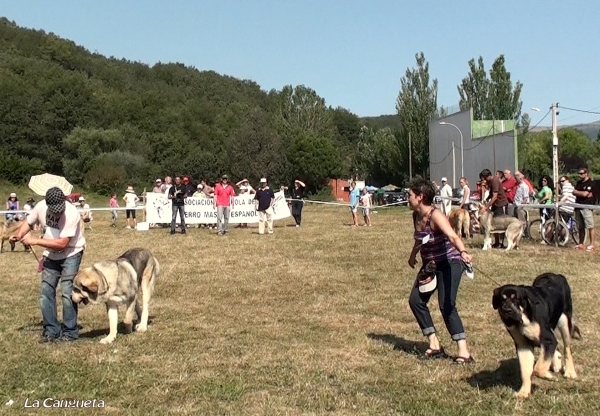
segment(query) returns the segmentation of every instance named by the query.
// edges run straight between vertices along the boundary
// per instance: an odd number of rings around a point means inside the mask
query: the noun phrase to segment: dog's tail
[[[154,290],[155,279],[159,276],[160,272],[160,265],[157,259],[153,257],[153,267],[152,265],[153,271],[152,269],[151,287],[150,289],[152,293]]]
[[[576,324],[574,324],[571,318],[569,321],[569,329],[571,338],[579,340],[583,339],[579,328]]]

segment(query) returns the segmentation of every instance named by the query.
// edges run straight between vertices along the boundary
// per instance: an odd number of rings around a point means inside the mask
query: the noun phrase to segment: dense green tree
[[[460,96],[460,108],[464,110],[469,108],[473,108],[473,116],[475,120],[520,120],[522,104],[520,97],[523,85],[519,81],[513,86],[511,79],[511,73],[506,70],[504,54],[495,59],[489,72],[489,79],[486,73],[482,57],[479,57],[477,64],[473,58],[468,63],[470,71],[457,88]]]
[[[396,108],[401,121],[401,135],[402,141],[407,141],[409,133],[411,136],[413,152],[413,165],[415,173],[421,173],[425,178],[429,169],[429,123],[435,116],[438,110],[437,105],[437,79],[430,80],[429,69],[429,64],[425,59],[423,52],[415,55],[417,68],[407,68],[405,75],[401,80],[401,88],[396,103]]]
[[[312,133],[304,133],[295,138],[289,150],[289,159],[291,163],[293,177],[302,179],[312,191],[316,191],[326,186],[329,178],[337,178],[341,173],[341,163],[340,156],[331,139],[327,137],[318,136]]]

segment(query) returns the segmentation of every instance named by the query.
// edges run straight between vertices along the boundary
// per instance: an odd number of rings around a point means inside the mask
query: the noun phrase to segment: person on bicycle
[[[559,202],[570,203],[575,203],[576,199],[575,195],[573,194],[574,190],[574,186],[570,182],[568,176],[561,176],[559,180],[560,198]],[[559,213],[564,220],[568,225],[569,219],[573,216],[574,212],[574,207],[567,205],[560,205],[559,208]]]

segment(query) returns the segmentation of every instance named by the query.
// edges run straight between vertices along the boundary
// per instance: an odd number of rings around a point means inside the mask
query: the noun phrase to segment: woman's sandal
[[[467,358],[459,356],[458,356],[454,358],[453,363],[454,364],[459,365],[463,365],[474,364],[475,362],[474,358],[471,356],[470,356]]]
[[[422,360],[441,359],[446,358],[448,357],[443,348],[442,346],[440,349],[434,349],[428,348],[425,352],[420,358]]]

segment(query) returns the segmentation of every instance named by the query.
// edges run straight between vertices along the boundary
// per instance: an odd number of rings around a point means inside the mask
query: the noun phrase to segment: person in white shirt
[[[168,198],[169,189],[171,188],[172,184],[172,178],[169,176],[167,176],[166,175],[164,184],[162,186],[163,192]]]
[[[127,189],[123,199],[126,203],[126,212],[127,224],[126,228],[131,230],[131,228],[135,229],[137,224],[136,215],[136,205],[139,200],[132,186],[129,186]]]
[[[82,196],[80,196],[78,202],[79,200],[79,210],[80,216],[83,222],[88,225],[91,230],[91,226],[89,226],[89,223],[93,221],[93,216],[89,206],[85,201],[85,198]]]
[[[524,175],[519,171],[515,171],[515,178],[517,182],[517,189],[515,193],[514,199],[513,203],[517,206],[525,205],[529,203],[529,192],[530,194],[529,188],[527,184],[524,180]]]
[[[563,176],[559,179],[560,193],[560,202],[575,204],[576,198],[573,193],[574,187],[567,176]],[[574,206],[562,205],[559,208],[559,213],[562,215],[566,222],[568,222],[568,218],[574,214]]]
[[[364,226],[370,226],[372,225],[370,217],[370,213],[372,205],[372,196],[365,187],[362,189],[362,193],[360,197],[360,204],[362,208],[362,212],[365,222]]]
[[[442,185],[440,189],[440,196],[442,200],[441,203],[442,212],[448,217],[450,213],[452,204],[451,197],[452,199],[452,190],[451,186],[447,182],[447,178],[443,177],[441,180]]]
[[[470,203],[470,190],[468,182],[466,178],[465,177],[461,177],[459,182],[461,187],[461,196],[462,198],[460,204],[460,208],[463,209],[468,210],[468,206]]]
[[[514,175],[517,183],[517,189],[516,189],[513,201],[514,205],[515,205],[514,216],[520,220],[525,227],[528,221],[528,214],[526,210],[523,206],[529,204],[529,197],[530,191],[528,186],[524,179],[523,173],[517,170]]]
[[[41,289],[39,297],[39,304],[42,312],[43,324],[42,336],[40,342],[74,341],[78,338],[79,332],[77,324],[78,314],[78,307],[72,300],[73,280],[79,269],[86,243],[81,227],[80,217],[77,209],[73,204],[67,203],[65,194],[58,187],[53,187],[46,192],[45,199],[36,204],[18,230],[10,239],[11,242],[21,241],[24,245],[44,247],[42,262]],[[60,282],[63,319],[62,325],[58,320],[57,316],[56,293]],[[30,232],[34,224],[38,224],[44,232],[43,238],[38,238]]]

